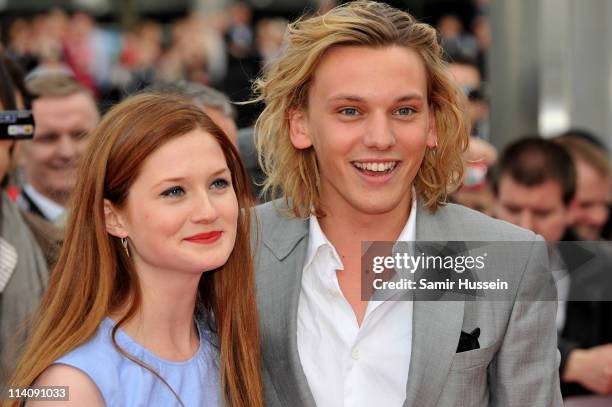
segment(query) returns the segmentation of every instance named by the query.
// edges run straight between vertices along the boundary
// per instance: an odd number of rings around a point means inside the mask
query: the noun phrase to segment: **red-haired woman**
[[[178,97],[144,93],[126,100],[111,110],[92,134],[90,146],[82,160],[63,249],[43,301],[33,334],[9,390],[19,387],[68,386],[71,398],[64,405],[181,405],[249,407],[263,405],[260,374],[258,333],[251,257],[249,251],[249,196],[246,178],[236,150],[217,126],[195,106]],[[27,405],[35,406],[39,401],[29,400]]]

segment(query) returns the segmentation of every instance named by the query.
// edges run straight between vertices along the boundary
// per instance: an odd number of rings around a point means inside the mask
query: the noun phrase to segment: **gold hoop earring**
[[[130,257],[130,255],[128,245],[128,241],[127,237],[123,237],[119,240],[121,240],[121,243],[125,251],[128,258]]]

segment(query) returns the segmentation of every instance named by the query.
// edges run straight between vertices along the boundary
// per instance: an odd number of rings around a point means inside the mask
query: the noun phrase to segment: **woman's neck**
[[[177,361],[187,360],[194,355],[199,347],[199,340],[197,330],[194,323],[194,316],[198,286],[201,274],[187,274],[170,271],[148,270],[139,269],[138,273],[141,292],[141,300],[139,308],[133,317],[122,326],[123,330],[135,341],[162,359]],[[128,310],[126,306],[117,313],[111,314],[111,318],[117,320],[124,316]]]

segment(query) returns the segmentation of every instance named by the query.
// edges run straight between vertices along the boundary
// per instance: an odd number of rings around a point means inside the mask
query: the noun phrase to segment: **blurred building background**
[[[570,128],[581,128],[589,130],[600,137],[609,148],[612,142],[612,28],[609,23],[612,19],[612,2],[605,0],[574,1],[570,0],[496,0],[491,3],[492,44],[489,57],[491,114],[492,141],[499,146],[522,134],[539,132],[545,136],[551,136]]]

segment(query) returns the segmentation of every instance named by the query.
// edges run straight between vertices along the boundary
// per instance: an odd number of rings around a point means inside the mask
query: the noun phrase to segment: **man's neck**
[[[326,210],[326,216],[322,217],[318,219],[322,230],[329,241],[336,247],[359,246],[361,241],[393,241],[398,238],[406,223],[410,215],[411,205],[407,205],[404,207],[398,207],[389,212],[375,215],[365,214],[357,216],[346,211],[340,211]]]

